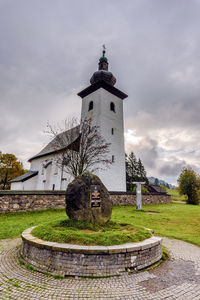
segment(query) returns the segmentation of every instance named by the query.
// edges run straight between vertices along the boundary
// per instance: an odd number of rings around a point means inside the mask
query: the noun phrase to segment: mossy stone
[[[74,179],[68,186],[66,193],[66,212],[69,218],[79,221],[85,221],[91,223],[96,223],[100,224],[105,223],[110,220],[112,212],[112,206],[110,198],[108,191],[99,178],[99,177],[88,172],[86,172]],[[91,186],[95,185],[100,186],[100,207],[92,207],[91,202]]]

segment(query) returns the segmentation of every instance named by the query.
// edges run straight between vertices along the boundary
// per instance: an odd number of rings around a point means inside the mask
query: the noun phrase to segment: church
[[[86,119],[90,119],[93,126],[97,126],[100,134],[110,145],[108,157],[113,162],[107,170],[99,169],[95,174],[101,179],[103,183],[109,191],[115,191],[126,192],[126,186],[125,158],[124,141],[124,130],[123,107],[123,100],[128,96],[115,87],[116,79],[108,69],[108,61],[105,55],[105,48],[98,64],[98,70],[92,76],[90,80],[90,85],[77,94],[82,99],[81,122]],[[69,130],[63,132],[58,136],[65,144],[55,151],[55,139],[53,140],[37,154],[29,159],[31,165],[29,171],[23,175],[11,180],[11,190],[66,190],[67,186],[73,179],[69,174],[63,172],[63,168],[59,168],[56,163],[56,156],[58,153],[68,149],[68,151],[77,151],[77,146],[80,140],[80,130],[81,126],[77,126]]]

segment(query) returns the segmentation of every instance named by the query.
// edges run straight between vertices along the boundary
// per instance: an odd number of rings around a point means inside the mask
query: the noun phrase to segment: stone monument
[[[141,210],[142,208],[142,200],[141,189],[141,185],[146,183],[144,182],[133,182],[133,184],[136,184],[136,208],[137,210]]]
[[[109,194],[106,188],[98,177],[88,172],[86,172],[74,179],[68,186],[66,193],[66,212],[69,218],[79,221],[85,221],[91,223],[97,223],[101,224],[106,222],[110,220],[112,211],[112,206]]]

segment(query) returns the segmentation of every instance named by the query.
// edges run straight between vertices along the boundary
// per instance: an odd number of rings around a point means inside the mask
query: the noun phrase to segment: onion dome
[[[99,64],[98,71],[94,72],[93,76],[91,77],[90,82],[92,84],[94,84],[100,81],[104,81],[109,84],[113,86],[115,85],[116,81],[116,79],[111,72],[108,71],[108,61],[106,57],[105,56],[105,45],[104,47],[102,56],[99,60]]]

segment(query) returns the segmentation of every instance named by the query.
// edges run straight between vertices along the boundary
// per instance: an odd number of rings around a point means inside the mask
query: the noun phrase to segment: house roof
[[[69,148],[73,149],[73,145],[79,140],[80,136],[80,125],[76,126],[71,129],[63,132],[59,134],[36,155],[30,158],[29,161],[30,162],[35,159],[38,158],[64,150],[67,148]]]
[[[77,94],[82,98],[83,98],[88,95],[100,88],[103,88],[112,94],[120,98],[120,99],[124,99],[129,96],[118,89],[104,81],[105,80],[101,80],[89,86]]]
[[[16,182],[23,182],[31,178],[32,177],[36,176],[38,173],[38,171],[27,171],[26,173],[18,177],[11,180],[10,181],[11,183]]]
[[[167,193],[162,187],[155,185],[151,185],[147,187],[149,192],[158,193],[163,193],[167,194]]]

